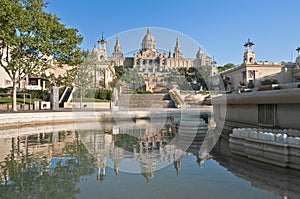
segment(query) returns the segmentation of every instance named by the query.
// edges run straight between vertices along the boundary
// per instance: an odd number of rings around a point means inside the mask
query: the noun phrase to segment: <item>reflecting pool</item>
[[[222,199],[243,198],[247,199],[300,198],[300,175],[298,171],[279,168],[247,160],[231,155],[227,139],[219,138],[219,133],[205,123],[196,123],[190,120],[180,124],[168,121],[161,127],[152,122],[141,120],[134,124],[125,122],[121,124],[107,123],[100,129],[95,129],[93,123],[81,126],[61,125],[36,128],[37,133],[29,129],[9,130],[0,132],[0,198],[114,198],[167,198],[178,199],[187,198]]]

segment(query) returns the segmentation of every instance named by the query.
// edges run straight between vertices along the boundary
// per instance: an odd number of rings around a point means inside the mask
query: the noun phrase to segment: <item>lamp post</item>
[[[82,107],[82,76],[81,71],[78,71],[78,76],[77,74],[78,80],[78,85],[80,88],[80,110]]]

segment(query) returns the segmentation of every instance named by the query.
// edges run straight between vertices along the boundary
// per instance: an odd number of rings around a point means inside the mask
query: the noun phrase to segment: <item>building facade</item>
[[[299,68],[300,62],[300,52],[297,58],[296,63],[270,62],[261,62],[256,60],[256,55],[253,49],[254,43],[249,40],[244,44],[245,50],[242,64],[224,71],[214,76],[215,80],[220,74],[223,79],[226,85],[226,90],[235,90],[240,87],[259,88],[265,80],[274,80],[281,84],[285,84],[300,81],[300,72]],[[300,50],[300,48],[298,48],[298,53]]]
[[[114,80],[115,74],[113,59],[108,57],[107,54],[106,46],[107,42],[103,37],[98,41],[99,46],[94,46],[92,53],[96,58],[96,66],[94,69],[94,87],[110,88],[109,87],[111,86],[109,84]],[[121,49],[117,50],[121,52]],[[113,56],[118,56],[117,54]]]
[[[160,52],[157,50],[157,46],[155,38],[151,32],[150,28],[148,28],[146,33],[142,40],[141,46],[141,50],[137,52],[133,53],[133,57],[125,57],[124,58],[120,41],[118,37],[116,38],[116,42],[114,46],[114,50],[112,53],[112,57],[103,56],[104,51],[100,51],[98,47],[94,47],[93,53],[94,51],[97,55],[97,57],[104,57],[108,62],[107,64],[111,66],[123,66],[127,68],[133,68],[137,70],[139,74],[143,76],[144,80],[148,82],[150,88],[152,88],[157,84],[163,83],[164,75],[173,69],[194,67],[209,66],[215,66],[215,63],[213,59],[205,54],[202,48],[200,46],[195,58],[184,58],[182,55],[182,49],[180,44],[180,40],[178,37],[175,42],[174,53],[171,49],[168,54],[164,52]],[[105,51],[106,54],[106,48]]]

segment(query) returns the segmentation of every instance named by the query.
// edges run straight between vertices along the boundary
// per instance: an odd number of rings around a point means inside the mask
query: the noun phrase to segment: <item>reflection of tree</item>
[[[67,154],[67,157],[50,158],[45,155],[41,157],[36,157],[36,155],[32,154],[27,157],[19,150],[20,147],[16,145],[14,140],[12,140],[11,154],[6,158],[5,165],[1,168],[4,170],[6,181],[6,185],[0,185],[0,198],[74,198],[76,194],[81,191],[76,186],[80,179],[80,176],[93,174],[94,168],[93,164],[94,160],[89,156],[86,147],[77,139],[70,143],[63,148],[63,154]]]
[[[139,145],[138,144],[139,139],[133,136],[126,134],[122,134],[115,136],[115,141],[114,143],[117,147],[122,148],[128,151],[129,150],[133,151],[132,150],[132,147]]]

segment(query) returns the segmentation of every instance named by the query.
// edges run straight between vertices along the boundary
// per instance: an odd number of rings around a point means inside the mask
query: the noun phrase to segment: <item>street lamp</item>
[[[80,110],[82,107],[82,75],[79,70],[77,77],[78,75],[78,85],[80,88]]]

